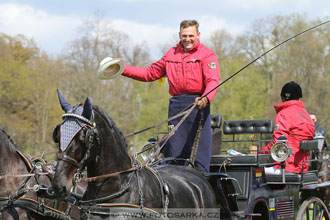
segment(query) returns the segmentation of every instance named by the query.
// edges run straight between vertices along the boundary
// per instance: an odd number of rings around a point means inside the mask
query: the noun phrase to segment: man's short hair
[[[198,31],[199,25],[199,23],[195,20],[183,20],[180,24],[180,32],[182,28],[183,29],[193,26],[197,27],[196,28],[197,32],[200,32]]]

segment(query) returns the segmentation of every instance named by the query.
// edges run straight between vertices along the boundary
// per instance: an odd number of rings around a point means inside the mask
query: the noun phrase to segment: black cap
[[[300,86],[300,85],[293,81],[286,83],[282,88],[281,92],[281,96],[284,100],[288,101],[289,100],[299,100],[297,99],[302,98],[302,90]]]

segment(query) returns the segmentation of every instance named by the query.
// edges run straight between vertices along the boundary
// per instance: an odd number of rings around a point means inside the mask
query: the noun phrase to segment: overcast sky
[[[207,38],[214,30],[224,29],[235,35],[249,28],[253,21],[275,15],[286,15],[294,13],[306,14],[309,19],[316,19],[329,20],[330,14],[330,0],[55,0],[51,1],[45,0],[0,0],[0,32],[13,36],[21,34],[34,39],[39,47],[51,55],[56,55],[64,49],[67,43],[77,37],[77,29],[85,20],[93,15],[95,11],[103,12],[105,18],[111,20],[117,30],[127,33],[134,43],[147,42],[149,48],[153,50],[153,55],[157,60],[162,55],[159,51],[154,49],[173,38],[173,35],[178,33],[178,26],[182,19],[197,19],[200,24],[201,38]]]

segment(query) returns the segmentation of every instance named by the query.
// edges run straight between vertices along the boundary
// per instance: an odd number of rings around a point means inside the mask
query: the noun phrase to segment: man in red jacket
[[[197,156],[195,160],[195,166],[203,172],[208,172],[212,150],[212,146],[210,112],[210,105],[217,91],[215,90],[206,96],[201,98],[219,84],[220,78],[220,73],[218,61],[215,53],[210,49],[200,43],[200,33],[198,30],[199,25],[197,21],[193,20],[185,20],[181,22],[179,35],[180,41],[176,46],[172,48],[158,61],[145,68],[140,68],[126,65],[123,75],[137,80],[147,82],[156,80],[166,76],[169,84],[169,92],[172,97],[170,100],[168,116],[170,117],[180,112],[192,103],[197,102],[197,108],[204,110],[204,126],[201,134]],[[190,157],[191,150],[200,119],[200,113],[196,108],[169,140],[163,152],[164,157],[184,158],[186,159]],[[169,122],[169,128],[174,126],[179,122],[181,118],[179,118]]]
[[[269,153],[271,148],[276,142],[278,138],[283,135],[289,140],[285,143],[292,148],[292,155],[286,161],[286,165],[285,170],[288,172],[298,173],[302,173],[302,162],[306,154],[307,153],[299,150],[300,142],[313,139],[315,127],[313,122],[310,117],[308,112],[305,110],[303,102],[299,100],[302,96],[302,91],[300,85],[293,81],[292,81],[285,84],[282,89],[281,94],[282,103],[275,105],[274,107],[277,114],[276,116],[274,129],[273,136],[273,141],[266,146],[261,149],[263,150],[267,150],[266,153]],[[280,173],[280,166],[276,166],[273,173]],[[303,170],[304,172],[308,170],[308,163],[304,163],[304,167]],[[270,170],[265,170],[266,173]]]

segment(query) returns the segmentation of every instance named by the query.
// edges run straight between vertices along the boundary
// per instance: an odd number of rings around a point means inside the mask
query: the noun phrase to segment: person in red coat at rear
[[[274,107],[277,114],[276,116],[274,129],[273,136],[273,141],[266,146],[261,149],[263,150],[267,150],[263,153],[269,153],[273,145],[282,134],[289,140],[285,143],[292,148],[292,155],[286,161],[285,171],[295,173],[302,173],[302,163],[306,154],[306,152],[299,150],[300,142],[313,139],[315,129],[314,124],[305,108],[303,102],[299,100],[302,96],[302,90],[299,84],[293,81],[292,81],[285,84],[282,89],[281,94],[282,103],[275,105]],[[267,168],[266,173],[280,173],[280,167],[278,166]],[[303,171],[306,172],[309,164],[305,162],[304,164]]]

